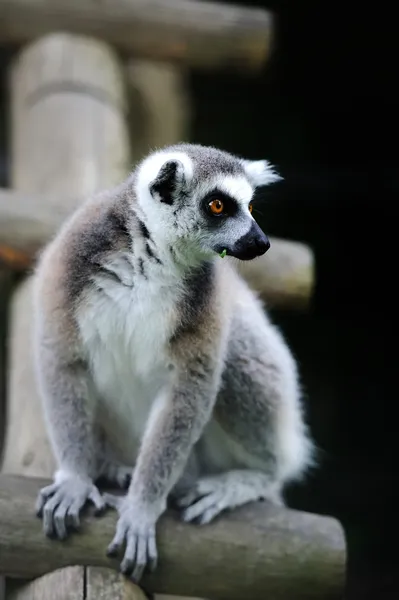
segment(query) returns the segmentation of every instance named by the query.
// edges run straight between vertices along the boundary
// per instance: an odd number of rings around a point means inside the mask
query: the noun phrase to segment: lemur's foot
[[[190,491],[176,500],[177,505],[182,509],[182,519],[187,522],[195,521],[202,525],[211,521],[222,512],[245,504],[254,501],[265,499],[277,505],[284,505],[280,493],[276,486],[271,483],[269,478],[265,474],[249,471],[241,471],[237,470],[217,475],[199,478],[196,483]]]

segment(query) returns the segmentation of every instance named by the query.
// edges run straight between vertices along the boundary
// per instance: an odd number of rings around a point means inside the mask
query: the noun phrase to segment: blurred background
[[[394,280],[396,269],[391,266],[397,219],[393,215],[399,192],[398,143],[397,21],[380,6],[356,8],[352,3],[335,4],[252,0],[250,4],[273,11],[276,17],[273,48],[265,63],[255,72],[245,75],[233,69],[186,68],[184,81],[190,97],[190,141],[213,145],[250,158],[268,158],[285,179],[262,193],[261,208],[256,218],[268,234],[305,243],[313,249],[315,260],[315,290],[307,310],[273,309],[273,317],[282,327],[300,363],[309,423],[320,451],[320,466],[304,485],[293,487],[287,492],[291,507],[335,516],[343,523],[349,547],[347,600],[379,598],[386,600],[399,597],[397,530],[398,471],[397,462],[398,420],[395,416],[397,367],[394,358],[393,319],[396,297]],[[13,41],[2,44],[0,36],[0,186],[10,187],[9,112],[9,66],[21,47]],[[6,295],[2,294],[3,310],[8,310]]]

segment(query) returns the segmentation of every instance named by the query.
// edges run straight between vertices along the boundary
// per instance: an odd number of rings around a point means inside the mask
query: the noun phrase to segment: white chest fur
[[[78,321],[83,341],[91,366],[95,391],[98,395],[102,424],[117,441],[130,439],[134,446],[141,436],[155,398],[167,383],[169,374],[167,357],[165,349],[174,329],[178,288],[170,282],[163,280],[161,276],[150,278],[140,275],[133,276],[131,271],[123,273],[125,279],[119,281],[105,275],[96,276],[95,285],[87,294],[79,310]]]

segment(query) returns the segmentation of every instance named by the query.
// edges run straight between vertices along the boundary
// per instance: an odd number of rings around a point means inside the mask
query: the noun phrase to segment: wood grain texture
[[[80,34],[96,36],[137,57],[183,63],[192,66],[210,69],[221,68],[240,68],[243,72],[260,69],[269,57],[272,45],[273,21],[271,13],[263,9],[229,4],[225,2],[213,2],[188,0],[95,0],[0,0],[0,43],[18,43],[30,41],[37,37],[59,30]]]
[[[13,591],[7,593],[6,600],[85,600],[85,568],[78,566],[70,567],[54,571],[36,579],[30,582],[15,586]]]
[[[139,588],[116,571],[108,568],[92,567],[87,567],[86,572],[86,600],[148,600],[146,594]]]
[[[254,503],[215,520],[213,524],[202,526],[181,523],[172,512],[161,518],[158,529],[160,559],[159,566],[155,573],[143,579],[143,588],[157,593],[197,596],[214,600],[263,600],[267,598],[278,600],[342,600],[344,585],[346,556],[344,535],[339,523],[331,518],[269,506],[265,503]],[[56,569],[77,564],[98,567],[118,568],[119,560],[106,557],[106,548],[113,536],[117,513],[111,511],[100,518],[93,517],[90,512],[84,517],[82,531],[65,542],[52,541],[43,535],[40,520],[34,516],[34,506],[37,490],[48,481],[0,474],[0,572],[13,577],[37,577]]]
[[[93,567],[72,566],[59,569],[30,581],[8,578],[7,587],[2,590],[4,595],[0,596],[1,600],[149,600],[149,596],[138,586],[134,584],[114,569],[103,567]],[[155,594],[152,600],[204,600],[198,598]]]
[[[20,53],[12,66],[10,82],[11,100],[11,183],[16,192],[27,196],[25,204],[18,199],[13,208],[18,216],[6,219],[4,208],[0,219],[20,240],[23,234],[29,237],[29,247],[34,251],[45,227],[47,242],[64,216],[73,211],[84,197],[96,191],[116,184],[127,175],[130,164],[130,152],[126,121],[127,108],[124,85],[124,73],[114,52],[104,43],[78,36],[59,33],[37,40]],[[44,424],[34,371],[31,341],[32,329],[32,280],[29,276],[15,291],[11,305],[9,335],[8,415],[3,465],[3,472],[50,477],[54,469],[54,462]],[[35,194],[41,195],[41,207],[34,203]],[[25,211],[30,211],[26,221],[20,215]]]

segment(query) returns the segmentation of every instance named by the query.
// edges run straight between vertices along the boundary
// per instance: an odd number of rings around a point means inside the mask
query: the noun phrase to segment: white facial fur
[[[256,187],[270,183],[281,179],[273,170],[270,164],[265,160],[253,161],[237,159],[237,173],[223,172],[223,165],[212,172],[213,165],[211,156],[204,175],[196,169],[195,160],[183,151],[168,150],[159,152],[148,157],[140,166],[137,172],[135,182],[138,202],[146,217],[146,225],[165,246],[173,244],[174,248],[185,256],[188,260],[214,256],[216,247],[231,246],[251,229],[254,220],[248,209]],[[239,207],[237,216],[220,221],[217,227],[211,227],[204,213],[201,203],[205,196],[215,190],[219,190],[234,199]],[[163,166],[170,161],[176,161],[177,167],[174,183],[175,198],[172,204],[164,203],[158,193],[151,193],[151,185],[157,178]]]
[[[255,187],[271,184],[281,180],[283,178],[277,174],[269,162],[265,160],[249,161],[251,160],[244,160],[243,164],[248,177]]]

